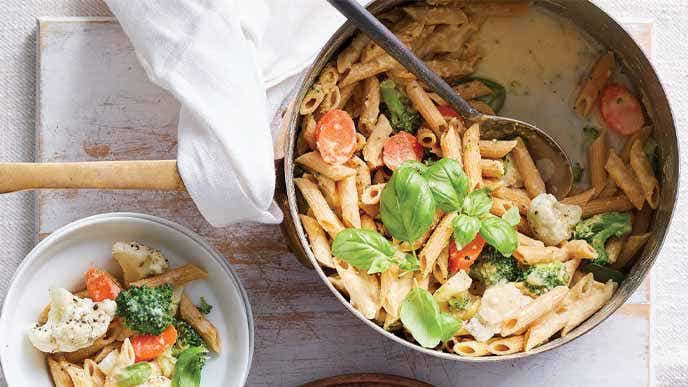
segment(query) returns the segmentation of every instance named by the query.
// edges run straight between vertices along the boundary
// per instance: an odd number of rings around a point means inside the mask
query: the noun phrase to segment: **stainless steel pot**
[[[536,0],[533,5],[542,7],[571,21],[601,44],[613,50],[621,62],[625,72],[641,92],[644,105],[655,129],[655,136],[661,148],[662,175],[660,179],[662,184],[661,201],[653,219],[652,228],[655,233],[621,285],[607,305],[565,337],[553,340],[530,351],[511,355],[468,358],[424,348],[386,331],[361,315],[328,281],[324,272],[318,265],[310,248],[298,216],[299,210],[293,181],[294,153],[299,116],[295,108],[286,114],[287,138],[284,163],[284,186],[280,187],[277,198],[285,213],[283,228],[291,248],[306,265],[314,267],[324,283],[345,306],[365,323],[383,335],[401,344],[432,356],[466,362],[490,362],[525,357],[560,346],[582,335],[603,321],[621,306],[640,285],[658,256],[663,241],[666,236],[676,201],[679,181],[679,156],[676,130],[668,100],[656,73],[647,57],[635,42],[614,19],[590,2],[578,0]],[[295,99],[297,106],[322,69],[349,40],[356,29],[348,22],[337,31],[320,52],[302,82]],[[380,14],[408,1],[402,0],[375,0],[367,8],[374,14]]]

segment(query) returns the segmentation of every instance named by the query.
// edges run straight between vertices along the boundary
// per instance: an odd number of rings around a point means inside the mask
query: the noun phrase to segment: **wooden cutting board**
[[[563,347],[528,359],[491,364],[469,365],[425,356],[382,337],[348,312],[320,281],[315,272],[304,268],[288,250],[277,226],[245,223],[217,229],[205,223],[186,192],[79,191],[44,191],[37,194],[37,238],[42,238],[67,223],[92,214],[117,211],[134,211],[165,217],[189,227],[202,235],[227,257],[249,293],[256,325],[254,362],[247,385],[293,386],[340,373],[371,372],[401,375],[438,385],[497,385],[506,382],[512,386],[550,385],[565,386],[597,385],[644,386],[650,384],[650,295],[647,281],[625,306],[595,330]],[[148,81],[127,38],[116,21],[108,18],[44,18],[39,21],[36,127],[37,162],[155,159],[175,159],[177,147],[176,126],[179,105],[171,96]],[[626,25],[649,52],[652,26],[642,21]]]

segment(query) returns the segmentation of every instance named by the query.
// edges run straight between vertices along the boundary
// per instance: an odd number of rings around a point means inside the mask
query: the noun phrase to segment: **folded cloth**
[[[131,40],[140,61],[151,81],[171,92],[181,104],[178,127],[178,168],[186,187],[199,210],[209,223],[217,227],[240,221],[279,223],[283,216],[273,200],[275,181],[273,143],[268,120],[275,113],[267,105],[269,88],[277,85],[303,70],[344,19],[326,1],[306,0],[105,0]],[[274,92],[284,94],[284,84]]]

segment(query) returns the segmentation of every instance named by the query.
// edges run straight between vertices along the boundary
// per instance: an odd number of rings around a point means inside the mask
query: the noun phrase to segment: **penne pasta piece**
[[[517,140],[507,140],[509,141],[501,140],[480,140],[479,144],[480,152],[481,156],[485,158],[496,159],[500,159],[504,157],[512,151],[517,144]]]
[[[484,114],[489,115],[494,115],[496,114],[492,107],[486,103],[480,100],[469,100],[468,103],[475,109]]]
[[[512,158],[522,177],[526,189],[531,198],[540,194],[546,192],[545,185],[539,172],[536,167],[534,162],[528,151],[524,142],[521,138],[516,138],[517,143],[511,153]]]
[[[518,237],[519,245],[537,247],[545,247],[544,242],[531,238],[519,232],[517,235]]]
[[[434,267],[433,268],[433,275],[436,281],[442,284],[446,283],[449,277],[448,266],[448,245],[441,252],[437,259]]]
[[[473,80],[468,82],[462,83],[454,87],[457,93],[464,99],[469,100],[484,96],[490,95],[492,94],[492,90],[479,80]]]
[[[436,146],[437,142],[437,137],[434,132],[430,129],[426,127],[422,127],[417,131],[416,136],[419,143],[425,148],[431,149]]]
[[[617,286],[616,282],[610,281],[604,284],[594,281],[592,283],[592,289],[589,294],[583,297],[569,307],[569,310],[566,315],[567,321],[561,332],[561,336],[564,337],[572,330],[600,309],[611,297]]]
[[[92,380],[90,376],[86,373],[84,369],[74,364],[69,363],[65,362],[62,366],[65,371],[69,376],[74,387],[93,387],[94,385]]]
[[[105,357],[115,350],[119,350],[120,346],[121,348],[121,344],[119,341],[115,341],[103,347],[95,356],[91,359],[97,363],[100,363]]]
[[[594,197],[596,192],[594,187],[590,189],[576,195],[570,196],[563,199],[560,203],[571,205],[577,205],[582,207],[590,201]]]
[[[293,180],[301,192],[304,198],[312,210],[314,216],[325,231],[329,234],[331,238],[335,238],[338,233],[345,229],[339,219],[328,205],[322,194],[315,184],[308,180],[302,178],[298,178]]]
[[[406,92],[413,105],[435,133],[436,136],[441,136],[442,133],[447,130],[447,123],[446,121],[426,92],[417,81],[413,80],[406,85]]]
[[[651,231],[643,234],[637,235],[632,235],[627,238],[620,253],[616,262],[610,265],[612,268],[619,269],[625,268],[641,250],[647,242],[652,235]]]
[[[436,6],[432,7],[424,6],[414,6],[410,7],[404,7],[403,11],[408,15],[418,22],[430,25],[441,24],[463,24],[467,23],[468,19],[465,13],[459,7],[443,6]]]
[[[621,158],[617,155],[615,151],[610,149],[608,155],[607,163],[606,163],[605,168],[611,178],[618,187],[623,191],[630,201],[637,209],[641,209],[645,200],[645,193],[642,187],[631,170],[628,169]]]
[[[318,262],[322,265],[329,268],[334,268],[334,264],[329,241],[324,231],[318,222],[313,218],[309,216],[300,214],[299,216],[309,239],[311,249]]]
[[[382,53],[383,54],[367,62],[353,64],[350,69],[348,74],[342,79],[339,85],[341,88],[384,72],[398,66],[398,63],[390,55]]]
[[[630,154],[632,145],[637,141],[639,141],[644,144],[651,135],[652,133],[652,126],[645,126],[640,130],[636,132],[627,139],[624,145],[622,152],[622,157],[624,162],[628,162],[630,158]]]
[[[306,114],[302,119],[301,133],[306,143],[311,150],[316,150],[316,128],[317,124],[312,114]]]
[[[61,362],[57,360],[52,356],[47,357],[48,368],[52,378],[53,382],[56,387],[74,387],[70,376]],[[70,364],[62,360],[62,362],[65,365]]]
[[[609,51],[600,57],[593,67],[590,73],[582,86],[574,105],[573,109],[580,117],[588,117],[602,89],[615,70],[616,65],[613,52]]]
[[[397,265],[392,265],[380,275],[380,295],[382,306],[390,318],[388,323],[399,318],[401,305],[411,289],[413,288],[413,276],[409,275],[402,275]]]
[[[365,162],[358,157],[354,156],[345,164],[348,166],[356,170],[355,181],[357,193],[358,197],[362,195],[365,189],[371,185],[371,175],[370,170]]]
[[[585,218],[601,213],[614,211],[623,212],[633,209],[633,205],[625,195],[619,195],[613,197],[603,198],[599,198],[591,200],[589,202],[582,206],[582,217]]]
[[[338,274],[334,274],[327,277],[329,282],[340,292],[344,295],[344,296],[349,297],[349,295],[345,287],[341,278]]]
[[[356,135],[356,144],[354,153],[356,153],[361,152],[364,148],[367,142],[366,136],[360,133],[361,132],[356,132],[355,137]]]
[[[99,367],[97,363],[93,360],[89,359],[84,359],[83,369],[84,371],[91,381],[91,386],[100,386],[104,384],[106,379],[106,375]]]
[[[318,174],[315,178],[315,182],[320,190],[330,208],[340,215],[341,212],[341,205],[339,195],[337,191],[336,182],[326,176]],[[306,178],[306,175],[302,176]]]
[[[479,149],[479,143],[480,133],[478,124],[474,124],[464,132],[463,139],[463,161],[464,169],[469,181],[469,192],[482,185],[482,172],[480,163],[481,157]]]
[[[378,184],[372,185],[366,188],[363,192],[361,196],[361,203],[368,205],[378,205],[380,201],[380,197],[383,189],[384,189],[385,183]]]
[[[362,84],[364,97],[362,104],[362,108],[358,123],[358,128],[362,133],[369,134],[372,132],[375,127],[380,111],[380,82],[376,76],[372,76],[372,77],[365,79]]]
[[[568,261],[564,262],[564,266],[567,273],[569,279],[567,283],[567,286],[571,286],[573,279],[575,273],[579,266],[581,262],[581,259],[573,258],[575,259],[569,259]]]
[[[493,339],[488,342],[488,351],[495,355],[506,355],[514,353],[523,351],[525,341],[523,335],[514,336],[505,338],[497,338]]]
[[[465,341],[458,342],[453,345],[453,351],[457,354],[462,356],[471,357],[478,357],[485,356],[490,354],[489,348],[487,343],[483,343],[475,340]]]
[[[498,187],[491,192],[491,194],[494,198],[498,198],[502,199],[507,200],[518,206],[519,211],[522,215],[526,215],[531,202],[529,195],[525,191],[518,189],[503,187]]]
[[[340,87],[340,99],[338,104],[333,108],[340,109],[344,109],[347,104],[355,93],[357,87],[360,83],[354,83],[344,87]]]
[[[638,140],[636,140],[631,147],[629,158],[631,167],[641,186],[645,194],[645,198],[649,206],[653,209],[657,208],[659,201],[659,184],[652,167],[643,150],[643,144]]]
[[[556,311],[551,311],[534,323],[529,329],[525,335],[525,343],[524,350],[527,351],[545,342],[564,327],[566,323],[566,316]]]
[[[482,176],[486,177],[490,177],[497,178],[503,176],[505,171],[504,168],[504,164],[501,160],[481,159],[480,162]]]
[[[377,227],[373,218],[365,214],[361,216],[361,227],[362,229],[366,229],[374,231],[377,231]]]
[[[514,317],[506,319],[502,324],[501,330],[500,334],[504,337],[525,332],[529,325],[550,311],[555,309],[564,298],[569,290],[567,286],[557,286],[550,290],[546,293],[538,297],[521,309]]]
[[[557,261],[562,262],[566,261],[568,259],[568,255],[566,251],[557,247],[551,246],[544,246],[546,247],[539,246],[519,245],[513,255],[520,263],[527,265],[532,265],[540,263],[548,263]]]
[[[191,264],[187,264],[182,266],[169,270],[161,274],[136,281],[131,283],[130,286],[143,286],[156,287],[164,284],[168,284],[174,287],[181,287],[188,283],[196,280],[205,279],[208,277],[208,273],[197,266]]]
[[[447,131],[441,134],[440,139],[440,146],[442,154],[442,157],[449,158],[457,161],[463,169],[462,151],[461,153],[462,146],[461,142],[461,138],[455,125],[450,122]]]
[[[391,176],[386,172],[382,169],[377,169],[373,175],[372,180],[372,184],[378,184],[385,183],[389,180]]]
[[[608,179],[605,187],[602,191],[598,193],[597,197],[600,198],[606,198],[615,196],[619,194],[620,194],[619,189],[616,185],[612,179]]]
[[[369,41],[365,46],[361,54],[360,63],[367,63],[371,61],[384,55],[385,51],[373,41]]]
[[[594,248],[585,240],[570,240],[562,243],[561,249],[565,252],[567,259],[592,259],[597,258],[598,254]]]
[[[382,307],[380,297],[380,284],[377,277],[358,270],[344,262],[335,258],[335,267],[341,279],[343,285],[346,289],[349,296],[351,305],[355,308],[367,319],[374,319],[377,315],[380,308]]]
[[[466,59],[461,55],[466,52],[465,45],[478,29],[478,26],[474,23],[471,22],[459,25],[439,25],[434,28],[430,29],[431,26],[426,27],[427,32],[427,36],[423,36],[414,42],[413,49],[417,56],[424,58],[439,54],[447,54],[454,58],[461,59]],[[457,87],[456,89],[459,94],[463,96]],[[463,99],[470,99],[474,97],[465,98]]]
[[[331,165],[324,161],[318,151],[311,151],[313,152],[306,153],[296,158],[294,161],[309,170],[319,173],[328,177],[333,180],[337,181],[347,177],[355,175],[356,171],[343,165]]]
[[[118,352],[111,369],[107,374],[105,386],[108,387],[113,387],[117,385],[117,380],[119,375],[122,370],[131,365],[135,363],[135,353],[132,344],[128,338],[124,340],[119,351]]]
[[[359,209],[359,198],[356,186],[356,180],[355,176],[351,176],[337,182],[337,190],[341,203],[342,219],[345,226],[348,227],[361,228]]]
[[[606,131],[602,130],[590,146],[588,154],[590,177],[591,184],[597,194],[601,193],[605,188],[607,180],[607,173],[605,167],[608,155],[608,148],[606,140]]]
[[[633,217],[633,221],[631,235],[637,235],[642,234],[648,231],[653,211],[649,206],[644,206],[641,210],[636,212]]]
[[[360,203],[362,204],[359,204],[360,209],[364,211],[365,213],[366,214],[372,218],[377,219],[379,218],[379,205],[371,205]]]
[[[316,118],[319,120],[322,116],[339,105],[341,97],[339,88],[335,84],[329,91],[314,113]]]
[[[311,87],[306,93],[300,105],[299,112],[301,115],[305,115],[314,113],[321,103],[325,97],[327,93],[323,86],[318,83],[314,83]]]
[[[321,71],[318,80],[318,82],[328,94],[332,89],[335,88],[339,79],[339,73],[333,64],[327,64]]]
[[[453,222],[457,215],[454,211],[445,215],[432,233],[419,255],[421,272],[424,277],[429,275],[433,268],[435,262],[441,252],[448,244],[453,232]]]
[[[605,250],[607,254],[609,264],[614,264],[617,260],[620,254],[625,242],[624,238],[613,237],[608,239],[605,245]]]
[[[362,152],[364,160],[366,161],[371,169],[375,169],[384,165],[382,158],[382,151],[384,144],[387,139],[392,134],[393,130],[387,118],[381,114],[373,131],[367,139],[367,143]]]
[[[441,209],[437,209],[434,217],[431,226],[425,234],[418,239],[412,243],[404,241],[399,244],[399,249],[404,252],[414,251],[424,246],[425,243],[432,234],[435,228],[443,218],[445,214]]]
[[[199,311],[188,296],[183,292],[179,306],[179,313],[182,319],[198,332],[203,339],[210,350],[216,353],[220,353],[221,349],[221,343],[219,334],[215,326],[210,321],[206,319],[205,315]]]
[[[426,65],[434,72],[441,77],[447,79],[452,79],[461,78],[471,74],[475,71],[476,64],[480,58],[478,55],[468,58],[462,58],[458,59],[453,57],[452,53],[449,54],[437,56],[434,59],[426,61]]]
[[[352,40],[352,41],[337,57],[336,61],[337,71],[342,74],[349,70],[354,63],[360,58],[364,48],[371,40],[364,33],[358,33]]]

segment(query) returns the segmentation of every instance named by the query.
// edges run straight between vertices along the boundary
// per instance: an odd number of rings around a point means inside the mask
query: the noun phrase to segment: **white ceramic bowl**
[[[35,246],[22,263],[15,274],[3,305],[0,321],[0,359],[9,386],[51,386],[51,382],[44,355],[34,348],[27,339],[26,332],[47,303],[49,286],[59,286],[75,291],[83,287],[83,273],[90,267],[103,267],[119,274],[118,266],[110,256],[113,242],[135,240],[161,250],[169,260],[171,268],[190,262],[209,272],[208,281],[195,281],[185,288],[194,301],[203,295],[213,307],[209,317],[220,333],[222,345],[221,355],[211,357],[203,369],[202,386],[243,386],[248,375],[253,352],[254,335],[252,315],[246,293],[224,257],[194,232],[173,222],[147,215],[132,213],[113,213],[93,216],[69,224],[56,231]]]

